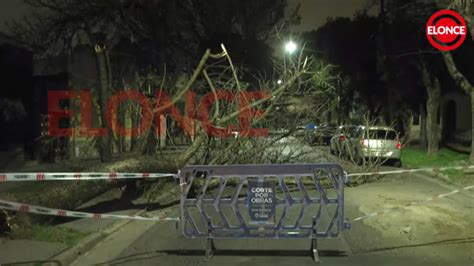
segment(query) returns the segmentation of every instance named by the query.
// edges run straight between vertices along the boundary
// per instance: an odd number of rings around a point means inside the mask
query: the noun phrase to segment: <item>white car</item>
[[[350,158],[358,164],[365,164],[368,160],[372,161],[376,160],[380,162],[388,162],[397,167],[401,167],[401,152],[402,146],[397,133],[393,128],[382,126],[372,126],[368,127],[364,126],[359,126],[352,136],[350,138],[347,147],[348,148],[346,152],[349,153]]]

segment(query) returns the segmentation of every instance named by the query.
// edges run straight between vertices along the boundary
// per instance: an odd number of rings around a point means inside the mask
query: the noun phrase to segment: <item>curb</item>
[[[450,190],[456,190],[461,188],[462,187],[454,183],[446,176],[440,173],[436,174],[430,173],[416,173],[416,175],[422,178],[427,181],[431,182]],[[474,198],[474,195],[465,191],[461,190],[459,192],[460,194],[470,198]]]
[[[98,232],[93,233],[87,236],[77,244],[71,247],[64,250],[58,254],[48,259],[49,263],[44,265],[69,265],[75,261],[79,256],[85,253],[90,250],[98,244],[109,235],[113,233],[129,223],[133,220],[119,220],[111,225],[105,229]],[[142,210],[135,213],[134,215],[140,215],[147,211]]]
[[[453,186],[459,187],[459,186],[450,180],[449,177],[442,173],[438,172],[424,172],[420,174],[422,174],[426,176],[428,176],[434,179],[440,179],[444,181],[445,183],[442,184]]]

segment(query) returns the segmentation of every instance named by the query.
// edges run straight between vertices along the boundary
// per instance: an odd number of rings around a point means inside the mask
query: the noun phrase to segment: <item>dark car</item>
[[[338,127],[332,124],[323,124],[319,126],[315,126],[315,128],[312,133],[309,137],[308,139],[311,145],[329,145],[330,141],[334,134],[337,128]]]
[[[349,140],[355,129],[357,129],[357,126],[351,125],[342,125],[337,128],[333,136],[331,137],[330,142],[330,150],[331,154],[339,156],[344,156],[345,146]]]

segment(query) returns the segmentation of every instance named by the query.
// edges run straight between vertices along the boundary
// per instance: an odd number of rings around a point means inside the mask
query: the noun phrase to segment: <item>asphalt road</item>
[[[209,262],[205,262],[204,252],[207,240],[199,239],[186,239],[181,237],[173,222],[142,222],[136,221],[129,224],[108,237],[93,249],[82,256],[76,261],[75,265],[103,264],[108,265],[314,265],[310,253],[310,240],[237,239],[215,239],[216,252]],[[322,265],[474,265],[474,233],[470,232],[460,232],[448,229],[444,231],[429,231],[431,220],[420,222],[419,217],[413,217],[416,213],[408,212],[400,212],[380,218],[372,218],[371,223],[359,222],[353,223],[352,228],[335,239],[321,239],[318,244]],[[394,191],[414,189],[422,199],[426,195],[447,192],[450,188],[414,175],[406,175],[402,177],[393,176],[377,183],[346,189],[345,217],[352,218],[362,215],[361,209],[376,198],[380,198],[384,194],[389,194],[392,187]],[[441,209],[446,206],[458,206],[453,211],[468,214],[462,220],[468,220],[470,226],[474,226],[474,198],[464,195],[456,194],[443,201],[431,203],[430,208]],[[405,227],[408,223],[415,232],[414,239],[408,238],[401,232],[393,234],[385,234],[395,227]],[[178,208],[173,206],[168,216],[174,217],[178,216]],[[433,224],[438,221],[436,216],[432,216]],[[448,222],[436,226],[451,226]],[[413,196],[417,200],[416,193],[408,193]],[[388,202],[385,197],[381,206]],[[388,224],[393,228],[383,229]],[[390,225],[390,220],[396,223]],[[426,233],[422,228],[428,228]],[[370,193],[374,192],[372,199]]]
[[[151,228],[119,256],[112,260],[102,262],[107,264],[128,265],[242,265],[314,265],[309,252],[310,245],[309,241],[299,240],[216,240],[217,253],[206,264],[203,250],[206,243],[200,240],[191,240],[179,239],[174,231],[168,226],[159,225]],[[343,243],[344,239],[320,240],[320,254],[322,263],[328,265],[413,265],[417,258],[409,257],[403,257],[390,251],[373,254],[366,254],[354,256],[349,256]],[[422,265],[433,265],[431,261]],[[167,241],[159,241],[160,238]]]

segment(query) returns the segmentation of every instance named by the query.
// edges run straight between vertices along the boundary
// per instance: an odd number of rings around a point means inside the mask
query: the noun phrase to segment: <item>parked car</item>
[[[368,127],[362,126],[358,126],[353,135],[350,137],[346,147],[346,157],[353,159],[358,164],[364,164],[370,160],[377,160],[384,163],[386,161],[397,167],[401,167],[401,144],[397,133],[394,129],[389,127],[375,126]]]
[[[339,126],[333,136],[331,137],[330,142],[330,150],[331,154],[339,156],[344,156],[345,146],[347,145],[346,143],[354,132],[355,128],[356,130],[358,126],[344,125],[343,126]]]
[[[309,140],[309,136],[312,136],[314,132],[316,126],[312,123],[309,123],[303,126],[297,126],[293,136],[298,138],[302,138],[307,141]]]
[[[335,125],[329,124],[323,124],[319,126],[315,126],[314,130],[312,132],[308,137],[308,140],[310,144],[315,145],[330,145],[330,140],[334,134],[335,131],[337,127]]]

